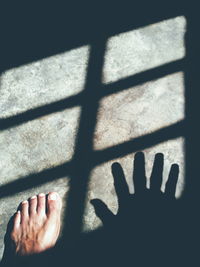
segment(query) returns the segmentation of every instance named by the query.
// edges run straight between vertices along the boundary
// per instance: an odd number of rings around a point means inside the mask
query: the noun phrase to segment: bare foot
[[[47,198],[45,194],[40,194],[36,196],[31,197],[28,201],[23,201],[21,204],[21,209],[14,215],[14,219],[13,228],[11,232],[11,239],[14,244],[16,254],[21,256],[34,254],[42,252],[54,246],[57,240],[59,234],[60,228],[60,217],[62,202],[61,204],[61,199],[57,193],[54,192],[47,195]]]

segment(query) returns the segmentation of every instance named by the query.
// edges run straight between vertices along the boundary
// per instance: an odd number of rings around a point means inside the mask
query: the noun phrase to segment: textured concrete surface
[[[100,101],[93,143],[94,150],[103,150],[156,131],[180,121],[184,118],[184,75],[181,71],[158,79],[149,81],[105,97]],[[0,186],[21,179],[26,176],[70,161],[73,156],[76,136],[79,130],[79,119],[81,112],[81,106],[77,106],[47,115],[1,131],[0,136],[0,171],[1,175]],[[88,45],[23,66],[7,71],[1,75],[0,102],[0,119],[4,119],[41,106],[70,97],[79,93],[84,89],[90,46]],[[183,16],[172,19],[112,37],[108,40],[103,71],[103,83],[110,84],[119,80],[183,58],[185,54],[184,41],[184,35],[186,28],[186,22]],[[84,231],[95,229],[101,224],[88,201],[93,198],[99,198],[105,201],[112,210],[116,212],[117,204],[110,167],[112,162],[116,160],[122,164],[126,173],[131,192],[135,192],[131,181],[133,152],[123,157],[112,160],[96,167],[92,171],[84,217]],[[8,221],[20,202],[35,194],[54,190],[59,192],[64,200],[69,192],[69,183],[68,177],[62,177],[56,180],[0,199],[0,252],[2,256],[3,246],[3,239]],[[174,162],[180,163],[180,174],[176,196],[180,196],[184,186],[184,139],[180,137],[176,139],[166,141],[149,148],[145,149],[147,177],[150,175],[154,154],[158,152],[163,152],[165,157],[163,190],[170,166]]]

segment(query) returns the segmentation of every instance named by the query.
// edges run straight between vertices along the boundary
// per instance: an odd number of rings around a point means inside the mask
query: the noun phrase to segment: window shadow
[[[192,130],[197,128],[198,110],[198,62],[199,44],[197,24],[198,20],[198,12],[183,9],[179,11],[176,6],[172,12],[170,7],[155,10],[152,6],[148,11],[148,15],[129,11],[124,17],[123,21],[119,20],[120,9],[113,17],[113,21],[109,24],[111,13],[106,14],[104,22],[96,18],[94,25],[90,26],[91,15],[83,24],[79,23],[72,25],[72,15],[66,20],[60,22],[59,32],[49,30],[45,32],[49,28],[53,27],[52,23],[46,25],[40,30],[41,18],[36,22],[36,26],[32,20],[29,34],[25,35],[26,30],[23,25],[18,42],[13,46],[13,37],[11,33],[7,41],[4,35],[0,55],[2,61],[1,68],[2,72],[12,67],[30,62],[79,46],[90,43],[91,49],[87,73],[85,88],[83,92],[70,98],[49,105],[25,112],[3,121],[0,128],[4,129],[15,126],[46,114],[81,104],[82,110],[74,157],[71,162],[42,172],[25,177],[13,183],[0,187],[0,197],[4,197],[60,177],[70,173],[70,190],[67,202],[68,207],[66,213],[64,234],[62,239],[55,249],[40,256],[39,263],[46,262],[47,258],[52,260],[52,264],[56,264],[59,256],[63,261],[62,265],[69,263],[75,266],[79,264],[96,265],[122,265],[121,258],[128,257],[129,260],[137,263],[146,252],[144,249],[145,243],[138,244],[141,253],[139,257],[131,259],[130,255],[135,252],[131,249],[132,243],[130,239],[124,248],[116,245],[126,241],[115,232],[115,236],[109,234],[111,230],[102,228],[87,234],[81,234],[83,213],[85,205],[85,198],[91,170],[100,163],[142,149],[179,136],[184,136],[186,140],[185,152],[186,156],[186,182],[184,194],[179,204],[179,209],[182,213],[180,218],[175,218],[175,222],[183,223],[179,237],[181,241],[185,237],[184,244],[189,258],[190,250],[185,242],[194,242],[187,238],[187,230],[192,237],[197,228],[196,212],[199,198],[198,188],[199,184],[198,173],[198,150],[199,136],[198,131]],[[157,68],[153,72],[149,71],[117,82],[114,90],[119,91],[131,85],[141,83],[148,80],[158,78],[164,74],[183,69],[185,74],[186,119],[176,124],[148,135],[106,150],[94,152],[92,144],[99,102],[104,93],[111,85],[103,85],[101,81],[106,41],[108,37],[113,34],[156,22],[180,14],[186,16],[188,25],[186,39],[186,59]],[[166,259],[166,253],[157,249],[151,257],[156,258],[157,264]],[[63,252],[63,247],[70,253],[68,259]],[[10,25],[12,34],[18,25]],[[173,239],[167,241],[168,246],[173,243]],[[148,241],[148,246],[153,245],[153,241]],[[34,46],[36,40],[40,40],[39,44]],[[79,21],[83,21],[83,14],[77,14],[82,16]],[[150,258],[140,265],[148,263]],[[162,266],[169,265],[168,260]],[[34,265],[39,260],[34,258]],[[78,260],[75,255],[81,255]],[[167,255],[171,260],[172,254]],[[173,245],[174,250],[178,248]],[[36,34],[35,29],[39,29]],[[185,210],[185,206],[190,209]],[[180,245],[180,241],[176,245]]]

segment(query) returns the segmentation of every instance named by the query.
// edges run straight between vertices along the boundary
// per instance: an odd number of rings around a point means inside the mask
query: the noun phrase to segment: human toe
[[[29,200],[29,212],[30,216],[32,216],[36,214],[37,204],[37,197],[36,196],[32,196]]]
[[[40,215],[41,214],[45,215],[46,211],[46,197],[44,193],[40,193],[38,196],[38,202],[37,211]]]
[[[56,192],[50,192],[47,197],[47,215],[50,216],[52,214],[61,212],[60,211],[62,206],[62,202],[60,197],[58,193]]]

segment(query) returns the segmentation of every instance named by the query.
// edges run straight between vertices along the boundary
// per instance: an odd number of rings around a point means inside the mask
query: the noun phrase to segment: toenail
[[[39,196],[40,197],[44,197],[46,195],[44,193],[40,193]]]
[[[36,197],[37,196],[32,196],[31,199],[35,199]]]
[[[57,193],[50,193],[49,196],[49,200],[56,200],[57,198]]]
[[[29,202],[26,200],[21,203],[23,204],[27,204]]]

